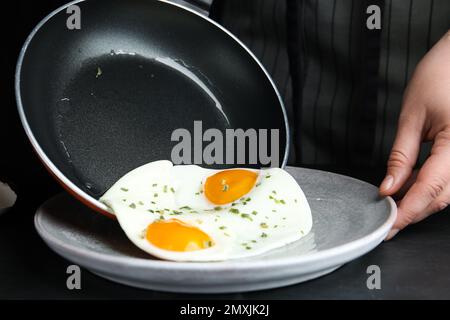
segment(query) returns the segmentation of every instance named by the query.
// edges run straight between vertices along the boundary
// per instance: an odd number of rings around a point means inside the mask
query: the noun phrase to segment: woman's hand
[[[389,158],[387,174],[380,187],[380,193],[386,196],[395,194],[413,177],[413,169],[416,163],[422,141],[433,141],[431,153],[399,204],[397,219],[387,238],[389,240],[408,225],[422,220],[433,213],[443,210],[450,202],[450,30],[427,54],[417,67],[413,76],[405,92],[402,109],[399,120],[397,135]]]

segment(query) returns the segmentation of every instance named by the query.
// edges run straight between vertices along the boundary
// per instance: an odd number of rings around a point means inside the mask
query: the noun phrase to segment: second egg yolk
[[[227,170],[221,171],[207,178],[204,187],[204,191],[206,198],[214,204],[219,205],[229,204],[239,199],[251,191],[257,180],[258,174],[250,170],[238,169]]]

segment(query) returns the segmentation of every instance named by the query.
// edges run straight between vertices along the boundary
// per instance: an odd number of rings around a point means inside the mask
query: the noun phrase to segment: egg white
[[[312,227],[311,211],[305,196],[295,179],[284,170],[276,168],[261,170],[256,184],[249,193],[235,203],[220,207],[210,202],[204,195],[202,187],[206,178],[219,171],[192,165],[184,166],[175,166],[169,161],[162,160],[150,163],[131,171],[111,187],[100,200],[107,205],[116,216],[127,237],[139,248],[158,258],[176,261],[219,261],[254,256],[296,241],[309,233]],[[148,225],[161,219],[178,219],[207,233],[214,243],[212,247],[196,251],[178,252],[161,249],[153,245],[144,238]]]

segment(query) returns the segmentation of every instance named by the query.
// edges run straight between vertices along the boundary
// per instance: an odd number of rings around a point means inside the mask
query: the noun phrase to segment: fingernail
[[[401,230],[397,229],[394,229],[390,230],[384,241],[388,241],[395,237],[398,233]]]
[[[381,189],[386,191],[392,188],[394,181],[394,177],[392,175],[388,175],[384,180],[381,185]]]

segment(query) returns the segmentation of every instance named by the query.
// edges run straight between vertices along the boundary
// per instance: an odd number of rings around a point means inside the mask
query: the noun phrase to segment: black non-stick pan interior
[[[69,15],[64,8],[48,17],[30,38],[18,67],[19,80],[18,93],[25,123],[39,147],[60,172],[82,190],[96,199],[125,173],[147,162],[170,158],[172,149],[177,142],[171,142],[171,133],[178,128],[185,128],[192,132],[194,120],[203,120],[203,129],[216,128],[223,130],[227,128],[280,128],[280,162],[283,161],[287,133],[282,105],[272,83],[249,52],[219,27],[191,12],[170,4],[151,0],[97,0],[77,3],[81,10],[81,30],[69,30],[66,25]]]

